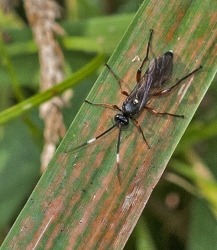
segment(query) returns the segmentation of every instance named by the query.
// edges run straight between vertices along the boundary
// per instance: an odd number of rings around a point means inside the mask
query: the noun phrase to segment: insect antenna
[[[121,177],[120,170],[120,166],[119,161],[120,163],[119,149],[120,149],[121,133],[122,127],[120,123],[118,127],[119,127],[118,139],[117,144],[117,152],[116,156],[117,168],[117,174],[119,182],[120,186],[121,184]]]
[[[75,151],[87,145],[92,143],[108,133],[117,126],[116,122],[115,124],[105,131],[94,138],[93,138],[78,146],[73,148],[73,149],[65,151],[65,153],[67,153]]]

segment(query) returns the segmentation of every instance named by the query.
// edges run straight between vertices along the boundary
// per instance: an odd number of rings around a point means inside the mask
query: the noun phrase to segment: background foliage
[[[215,79],[172,158],[164,175],[153,192],[145,211],[134,231],[125,248],[132,249],[215,249],[217,244],[217,229],[216,225],[217,211],[217,204],[216,197],[217,185],[216,181],[217,171],[216,167],[217,163],[216,150],[217,145],[216,134],[217,119],[216,102],[217,84]],[[43,125],[39,118],[38,111],[35,110],[28,114],[31,120],[31,125],[20,117],[6,124],[0,128],[1,143],[0,158],[0,240],[2,241],[25,203],[40,176],[40,154],[42,147],[42,141]],[[95,40],[99,33],[104,39],[102,46],[105,53],[108,58],[122,37],[133,16],[139,7],[140,1],[131,0],[125,1],[89,1],[84,0],[80,1],[58,1],[63,8],[63,14],[60,22],[69,34],[60,41],[65,53],[67,76],[89,62],[98,51]],[[1,111],[17,103],[16,86],[10,83],[18,81],[20,92],[27,98],[37,93],[39,78],[39,66],[36,47],[33,42],[30,29],[28,27],[21,1],[8,16],[1,11],[0,16],[1,31],[3,35],[3,39],[7,53],[5,54],[2,46],[1,52],[0,71],[0,107]],[[71,107],[65,109],[65,121],[68,126],[73,119],[94,82],[98,74],[96,73],[73,88],[74,93],[71,103]],[[108,23],[113,24],[118,28],[112,34],[107,32]],[[11,65],[6,65],[7,55],[10,59]],[[74,43],[70,41],[71,36],[77,37],[77,41],[73,38]],[[118,14],[119,16],[109,16],[109,14]]]

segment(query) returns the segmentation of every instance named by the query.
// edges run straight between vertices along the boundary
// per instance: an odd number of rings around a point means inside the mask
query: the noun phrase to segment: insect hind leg
[[[186,79],[195,73],[199,70],[203,68],[202,67],[200,64],[200,66],[185,76],[179,80],[172,86],[166,89],[161,90],[161,91],[156,92],[151,96],[160,96],[168,93],[178,85]]]
[[[170,87],[166,89],[161,90],[157,92],[153,93],[152,97],[155,96],[161,96],[166,94],[173,90],[173,89],[181,83],[186,79],[195,73],[199,70],[203,68],[202,67],[201,64],[200,66],[185,76],[179,80],[173,85]],[[164,112],[159,112],[154,109],[150,107],[145,106],[144,108],[153,113],[153,114],[162,115],[167,115],[180,118],[184,118],[184,115],[170,114],[172,113]]]

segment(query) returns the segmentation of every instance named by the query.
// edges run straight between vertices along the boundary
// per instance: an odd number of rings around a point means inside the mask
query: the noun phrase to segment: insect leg
[[[74,151],[83,147],[87,145],[92,143],[100,138],[109,132],[117,126],[117,124],[115,124],[108,129],[94,138],[93,138],[82,144],[72,149],[73,150],[65,151],[65,153],[67,153],[73,151]]]
[[[116,105],[107,104],[99,103],[93,103],[87,100],[85,100],[85,102],[91,105],[97,106],[101,106],[106,108],[113,109],[117,110],[121,112],[122,110]]]
[[[126,96],[129,96],[129,93],[128,92],[123,90],[122,88],[121,81],[122,83],[122,79],[120,79],[110,67],[108,64],[105,64],[105,65],[116,79],[117,80],[122,94]]]
[[[150,35],[147,48],[146,55],[142,62],[141,66],[140,67],[137,72],[136,77],[137,84],[139,82],[141,78],[141,74],[144,64],[148,61],[148,57],[150,46],[150,45],[152,38],[153,29],[150,29]]]
[[[168,88],[154,93],[152,96],[158,96],[166,94],[169,92],[183,81],[189,77],[202,68],[201,64],[200,66],[191,72],[190,73],[179,80],[178,81],[177,83],[172,86]]]
[[[146,139],[142,129],[138,121],[138,120],[131,118],[131,119],[135,125],[139,130],[141,133],[143,137],[143,139],[150,150],[150,148],[151,148],[148,143]]]
[[[164,112],[159,112],[154,109],[150,107],[145,106],[144,108],[145,108],[149,111],[155,114],[160,115],[169,115],[175,117],[184,118],[184,115],[170,114],[172,113]]]

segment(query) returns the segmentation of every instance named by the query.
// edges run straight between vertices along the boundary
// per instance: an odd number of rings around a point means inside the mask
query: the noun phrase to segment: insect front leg
[[[136,78],[137,83],[140,82],[141,78],[142,69],[143,69],[145,63],[149,60],[148,58],[150,46],[152,38],[153,29],[150,29],[150,35],[147,48],[146,55],[142,62],[142,63],[140,67],[137,71]]]
[[[110,67],[108,64],[105,64],[105,65],[116,79],[117,80],[122,94],[126,96],[129,96],[129,93],[128,92],[123,90],[122,88],[121,81],[122,83],[122,79],[119,78],[116,74]]]
[[[87,100],[85,100],[85,102],[91,105],[104,107],[105,108],[113,109],[117,110],[121,112],[122,110],[116,105],[109,104],[97,103],[93,103]]]
[[[136,127],[137,127],[142,135],[143,139],[150,150],[150,148],[151,148],[148,143],[146,139],[142,129],[138,121],[138,120],[131,118],[131,119]]]

